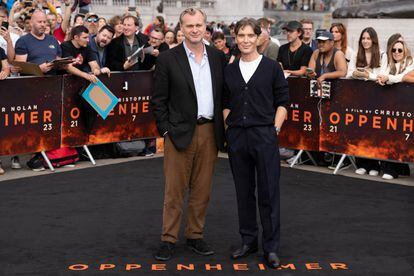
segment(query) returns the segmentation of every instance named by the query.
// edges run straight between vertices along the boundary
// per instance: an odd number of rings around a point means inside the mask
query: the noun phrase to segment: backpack
[[[76,149],[75,148],[65,147],[61,147],[63,148],[53,149],[55,150],[46,151],[46,155],[52,164],[52,166],[57,168],[65,165],[72,164],[76,163],[79,159],[79,155]],[[46,168],[48,166],[47,165],[46,161],[42,158],[43,164]]]
[[[145,143],[142,139],[137,141],[132,141],[120,142],[114,143],[114,156],[115,158],[120,157],[120,158],[125,157],[130,157],[139,155],[145,148]]]

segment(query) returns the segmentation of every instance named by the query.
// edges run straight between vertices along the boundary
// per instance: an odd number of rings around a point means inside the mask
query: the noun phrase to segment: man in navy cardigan
[[[255,19],[245,18],[238,22],[235,29],[237,44],[241,52],[241,59],[227,66],[225,72],[224,108],[223,112],[226,128],[226,134],[230,164],[236,188],[239,222],[239,230],[242,240],[242,246],[231,255],[233,259],[244,257],[258,250],[258,228],[256,216],[256,202],[255,193],[257,173],[258,204],[263,231],[262,240],[265,261],[269,267],[275,268],[280,265],[278,255],[280,232],[280,216],[279,189],[280,163],[277,136],[286,116],[289,98],[288,85],[282,70],[277,62],[259,54],[256,47],[256,43],[261,30]]]

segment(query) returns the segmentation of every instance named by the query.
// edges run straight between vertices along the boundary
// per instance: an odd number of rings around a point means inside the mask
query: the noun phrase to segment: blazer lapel
[[[216,77],[215,72],[216,72],[215,68],[216,65],[215,58],[214,54],[212,50],[209,46],[205,45],[208,57],[209,64],[211,75],[212,84],[213,92],[213,98],[216,99]]]
[[[196,96],[196,94],[193,77],[192,74],[191,69],[186,52],[182,43],[176,47],[177,49],[177,55],[176,57],[177,61],[181,68],[190,87],[192,92],[193,92],[194,96]]]

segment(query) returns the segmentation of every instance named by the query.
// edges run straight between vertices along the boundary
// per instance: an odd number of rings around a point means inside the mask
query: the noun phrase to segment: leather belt
[[[207,123],[211,123],[215,120],[212,119],[209,119],[204,117],[201,117],[197,119],[197,125],[202,125]]]

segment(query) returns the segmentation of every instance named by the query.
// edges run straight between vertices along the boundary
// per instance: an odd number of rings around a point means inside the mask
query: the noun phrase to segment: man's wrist
[[[274,126],[275,130],[278,136],[279,132],[280,134],[281,128],[277,126]]]

